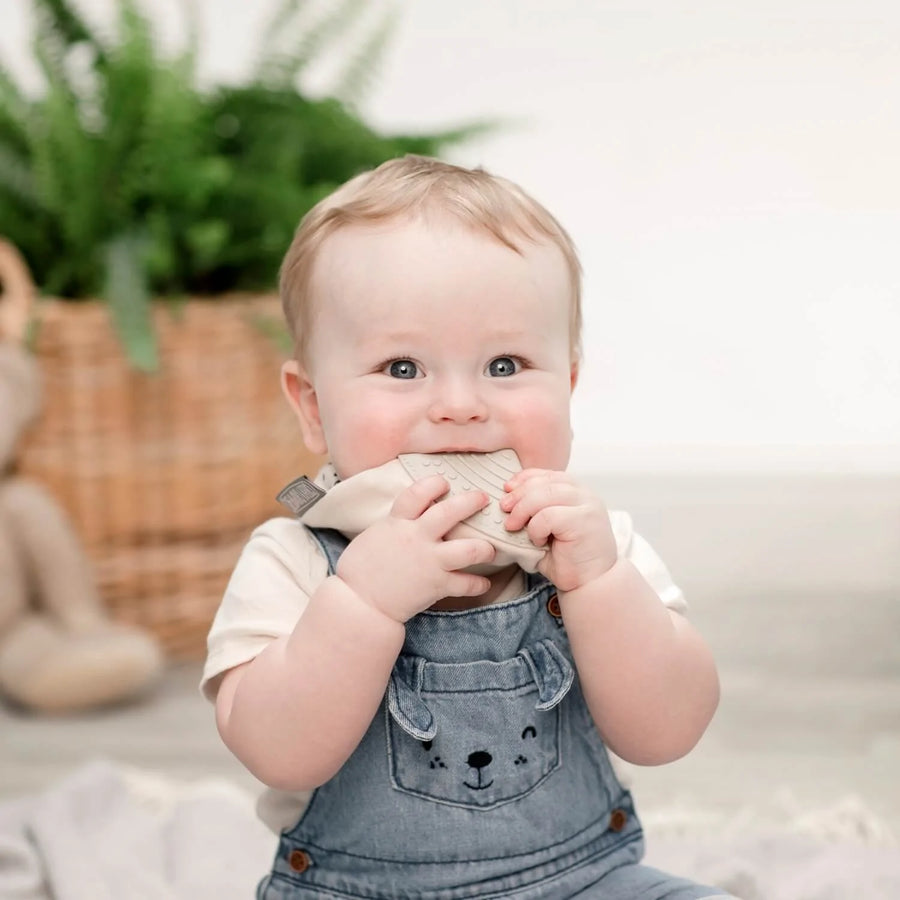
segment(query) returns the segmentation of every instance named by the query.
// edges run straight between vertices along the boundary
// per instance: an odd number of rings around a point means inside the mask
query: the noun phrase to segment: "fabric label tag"
[[[318,486],[310,479],[304,475],[292,481],[279,492],[276,499],[285,506],[297,517],[301,517],[319,501],[327,492]]]

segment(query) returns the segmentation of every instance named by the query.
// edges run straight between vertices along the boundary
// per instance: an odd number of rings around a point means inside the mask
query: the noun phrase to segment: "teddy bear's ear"
[[[34,292],[34,285],[25,261],[14,246],[0,238],[0,340],[22,343],[25,339]]]

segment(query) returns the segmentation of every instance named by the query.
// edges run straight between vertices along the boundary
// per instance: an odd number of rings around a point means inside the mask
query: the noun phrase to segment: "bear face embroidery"
[[[469,707],[470,719],[462,724],[443,721],[448,709],[441,703],[429,697],[429,705],[434,712],[437,728],[432,740],[416,740],[390,721],[392,760],[392,779],[397,788],[434,800],[475,808],[490,808],[517,798],[531,791],[559,765],[559,709],[536,711],[533,696],[523,698],[521,703],[509,703],[509,697],[491,714],[482,706],[479,713]]]
[[[462,783],[472,791],[481,791],[490,788],[493,784],[493,778],[489,772],[489,768],[494,761],[494,757],[488,749],[472,751],[466,758],[466,765],[470,768],[469,778]],[[534,726],[528,725],[522,732],[521,737],[523,741],[536,740],[537,732]],[[434,769],[446,769],[447,765],[440,756],[436,755],[429,760],[429,768]],[[527,756],[520,752],[513,761],[513,766],[522,766],[527,765],[529,761]],[[426,752],[431,751],[434,745],[434,741],[428,740],[421,743]]]

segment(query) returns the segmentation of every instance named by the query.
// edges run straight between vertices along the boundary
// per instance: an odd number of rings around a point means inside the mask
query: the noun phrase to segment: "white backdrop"
[[[652,469],[900,471],[900,4],[893,0],[441,0],[398,0],[399,23],[390,51],[363,109],[371,122],[388,128],[426,128],[481,116],[511,119],[510,128],[455,151],[457,161],[482,164],[519,182],[557,213],[579,244],[586,275],[586,361],[576,399],[577,464],[587,467]],[[200,0],[205,78],[234,79],[247,69],[258,49],[259,26],[276,1]],[[27,2],[0,0],[0,54],[27,77]],[[167,40],[177,41],[181,26],[177,0],[154,0],[154,16]],[[113,0],[80,0],[79,5],[95,22],[107,19]],[[307,82],[314,91],[329,80],[327,66]],[[385,9],[387,0],[372,0],[372,12]]]

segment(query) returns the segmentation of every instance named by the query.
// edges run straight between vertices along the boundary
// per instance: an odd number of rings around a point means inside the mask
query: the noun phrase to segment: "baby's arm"
[[[250,662],[228,671],[221,682],[216,699],[216,720],[224,742],[254,775],[269,786],[287,791],[314,788],[332,777],[355,749],[380,705],[394,663],[403,645],[406,620],[445,596],[476,596],[489,587],[488,579],[458,570],[493,559],[494,548],[480,539],[442,540],[448,531],[488,503],[487,495],[476,492],[436,502],[447,492],[447,482],[436,476],[414,483],[397,498],[390,515],[369,527],[350,543],[340,558],[336,574],[325,579],[315,591],[291,635],[275,640]]]
[[[718,677],[711,653],[700,635],[683,615],[668,609],[630,561],[618,557],[607,511],[598,498],[565,473],[530,469],[509,480],[510,493],[500,505],[509,513],[507,527],[513,530],[524,526],[537,546],[550,545],[539,569],[558,587],[560,605],[585,697],[597,727],[610,749],[625,760],[650,766],[675,760],[688,752],[702,736],[718,704]]]

